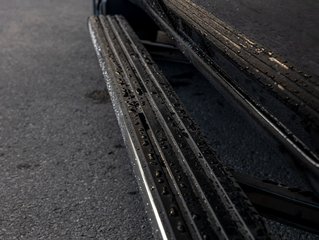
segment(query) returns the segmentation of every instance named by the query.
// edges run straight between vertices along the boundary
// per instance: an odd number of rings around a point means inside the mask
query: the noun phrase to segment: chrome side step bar
[[[133,164],[154,228],[154,236],[159,239],[269,239],[264,223],[233,177],[222,165],[201,135],[200,131],[186,112],[173,90],[133,31],[121,16],[101,16],[89,18],[89,28],[92,39],[106,82],[123,136],[132,160]]]

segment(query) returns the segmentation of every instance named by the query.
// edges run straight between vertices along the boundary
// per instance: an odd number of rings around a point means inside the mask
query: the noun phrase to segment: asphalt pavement
[[[54,1],[50,0],[1,1],[0,10],[0,167],[0,240],[23,239],[148,239],[152,236],[142,201],[122,139],[109,97],[104,91],[104,84],[95,53],[88,34],[86,21],[91,12],[91,1],[85,0]]]

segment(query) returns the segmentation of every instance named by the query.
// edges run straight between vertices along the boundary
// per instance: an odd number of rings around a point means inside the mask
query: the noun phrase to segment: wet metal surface
[[[160,73],[148,54],[132,31],[120,17],[105,17],[101,16],[89,18],[89,29],[112,100],[125,141],[131,153],[141,187],[146,197],[146,203],[151,209],[150,215],[157,234],[164,239],[216,239],[233,238],[246,239],[252,238],[261,239],[268,239],[264,224],[232,177],[220,163],[218,159],[202,137],[198,128],[186,113],[172,89],[166,80]]]

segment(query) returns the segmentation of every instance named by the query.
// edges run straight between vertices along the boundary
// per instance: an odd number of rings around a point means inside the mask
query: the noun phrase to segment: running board
[[[319,173],[318,137],[319,121],[319,94],[318,81],[292,67],[286,67],[284,60],[254,43],[225,24],[189,0],[172,0],[150,1],[144,0],[141,5],[158,25],[164,31],[173,39],[180,50],[191,62],[212,84],[221,94],[228,98],[229,102],[244,112],[261,126],[291,153],[296,164],[302,167],[315,190],[319,193],[319,183],[318,179]],[[287,116],[296,116],[297,121],[293,121]],[[240,47],[237,51],[235,46]]]
[[[263,220],[257,213],[248,199],[233,177],[222,165],[201,135],[198,128],[187,114],[172,88],[126,21],[120,16],[89,17],[89,29],[99,62],[102,69],[124,140],[132,160],[136,176],[140,185],[149,215],[154,228],[154,237],[160,239],[269,239]]]

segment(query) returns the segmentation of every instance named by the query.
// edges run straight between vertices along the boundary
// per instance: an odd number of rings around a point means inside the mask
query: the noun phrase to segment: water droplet
[[[137,91],[138,95],[142,95],[143,93],[143,91],[139,88],[135,91]]]
[[[308,74],[305,73],[304,76],[306,78],[311,78],[312,76]]]
[[[178,222],[177,229],[178,231],[183,232],[185,231],[185,228],[182,222]]]
[[[155,176],[158,177],[160,177],[162,174],[162,172],[158,170],[155,172]]]
[[[168,189],[165,185],[162,190],[162,194],[165,195],[169,194],[169,193]]]
[[[176,216],[177,214],[177,210],[173,207],[169,209],[169,215],[172,216]]]

